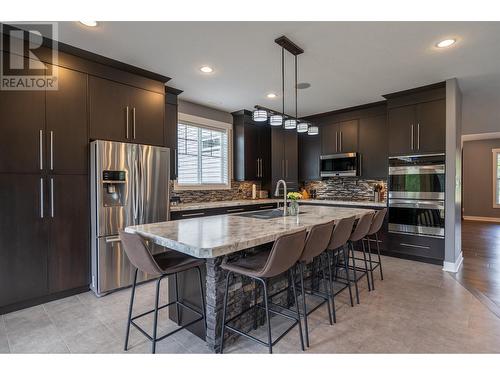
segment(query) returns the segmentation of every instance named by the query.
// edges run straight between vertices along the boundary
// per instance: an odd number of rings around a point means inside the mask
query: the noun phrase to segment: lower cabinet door
[[[1,209],[0,220],[0,308],[12,304],[39,297],[47,294],[47,263],[48,221],[41,216],[47,214],[46,209],[45,194],[47,186],[46,179],[42,179],[39,175],[22,175],[0,174],[0,205]]]
[[[47,193],[48,202],[47,207],[47,216],[50,223],[49,250],[48,256],[49,284],[49,292],[52,293],[89,285],[90,273],[89,224],[89,214],[88,179],[86,175],[57,175],[47,177],[48,188]]]

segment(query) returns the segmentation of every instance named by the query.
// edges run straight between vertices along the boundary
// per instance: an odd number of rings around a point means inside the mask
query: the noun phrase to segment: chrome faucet
[[[285,181],[283,180],[279,180],[277,183],[275,192],[275,196],[279,196],[279,190],[280,184],[283,184],[284,195],[283,202],[284,206],[283,207],[283,216],[287,216],[287,186]]]

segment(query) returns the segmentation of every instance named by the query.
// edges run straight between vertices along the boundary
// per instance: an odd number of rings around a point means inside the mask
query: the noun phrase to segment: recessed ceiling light
[[[204,73],[212,73],[213,71],[213,69],[211,67],[207,66],[202,66],[201,68],[200,66],[200,71]]]
[[[455,43],[456,41],[456,39],[446,39],[441,41],[436,44],[436,47],[441,48],[445,48],[449,47]]]
[[[268,98],[272,99],[277,97],[278,96],[274,93],[268,93],[267,95],[267,99]]]
[[[87,20],[83,20],[85,21],[78,21],[82,24],[89,27],[96,27],[97,25],[97,21]]]

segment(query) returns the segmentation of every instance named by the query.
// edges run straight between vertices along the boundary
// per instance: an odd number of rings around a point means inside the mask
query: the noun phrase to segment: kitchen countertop
[[[199,210],[223,207],[228,207],[249,205],[268,204],[274,204],[278,202],[282,202],[282,199],[271,199],[241,200],[231,200],[207,202],[185,203],[181,203],[177,205],[170,205],[170,212],[179,211]],[[387,202],[359,201],[329,200],[309,199],[306,200],[299,200],[299,203],[306,203],[326,205],[331,205],[333,206],[338,205],[364,207],[387,207]]]
[[[304,228],[308,230],[314,225],[353,216],[359,217],[364,214],[374,210],[356,208],[313,206],[303,206],[298,216],[279,217],[271,219],[261,219],[238,216],[238,214],[211,216],[133,226],[126,227],[125,231],[131,233],[135,232],[157,244],[199,258],[213,258],[229,254],[263,244],[275,241],[281,235],[295,232]]]

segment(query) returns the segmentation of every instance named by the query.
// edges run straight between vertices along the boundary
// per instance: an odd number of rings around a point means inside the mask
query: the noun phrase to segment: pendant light
[[[318,126],[310,126],[308,130],[308,135],[317,135],[319,134],[319,130]]]
[[[281,115],[271,115],[269,118],[269,124],[272,126],[281,126],[283,123],[283,116]]]
[[[308,132],[309,124],[308,122],[299,122],[297,126],[297,132],[299,133],[303,133]]]
[[[259,122],[263,122],[267,121],[267,116],[268,118],[267,111],[261,109],[257,109],[253,111],[253,113],[252,117],[254,121]]]

